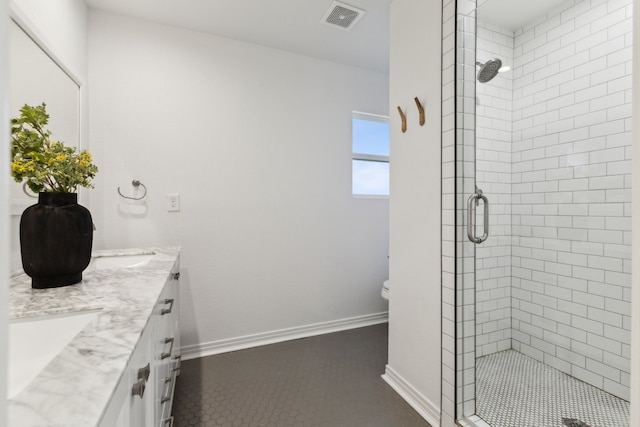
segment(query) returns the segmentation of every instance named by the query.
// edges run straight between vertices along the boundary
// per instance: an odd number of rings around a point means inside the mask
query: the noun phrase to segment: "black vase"
[[[20,223],[20,239],[23,270],[32,278],[32,287],[38,289],[60,287],[74,284],[82,281],[82,273],[90,263],[93,235],[93,225],[90,211],[77,203],[77,193],[41,192],[37,204],[29,207],[23,212]]]

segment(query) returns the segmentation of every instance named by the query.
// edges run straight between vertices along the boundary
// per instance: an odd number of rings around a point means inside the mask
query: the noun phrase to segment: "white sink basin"
[[[31,382],[89,322],[95,318],[99,310],[94,310],[60,315],[11,320],[9,324],[8,385],[8,397],[12,398]]]
[[[91,269],[91,268],[99,270],[106,269],[127,268],[143,266],[149,262],[156,253],[147,253],[145,254],[126,254],[107,256],[103,256],[93,257],[88,268]]]

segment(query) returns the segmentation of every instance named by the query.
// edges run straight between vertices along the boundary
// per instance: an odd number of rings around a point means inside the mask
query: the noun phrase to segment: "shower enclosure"
[[[458,0],[456,23],[456,87],[455,162],[456,416],[471,425],[512,426],[628,426],[631,289],[631,64],[632,0],[565,0],[561,1],[489,0],[474,2]]]

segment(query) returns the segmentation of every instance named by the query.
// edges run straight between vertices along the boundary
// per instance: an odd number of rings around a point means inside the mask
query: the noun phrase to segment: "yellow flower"
[[[34,191],[44,191],[75,192],[78,187],[92,187],[91,180],[99,170],[92,162],[92,157],[86,149],[80,152],[74,147],[66,147],[61,141],[54,141],[50,139],[51,132],[45,129],[49,116],[46,112],[44,104],[33,107],[26,104],[20,111],[20,116],[12,120],[12,148],[13,157],[10,167],[14,179],[18,182],[26,181],[30,188]]]
[[[26,165],[23,162],[19,161],[13,161],[11,164],[11,166],[12,172],[16,172],[21,173],[25,172],[27,169]]]

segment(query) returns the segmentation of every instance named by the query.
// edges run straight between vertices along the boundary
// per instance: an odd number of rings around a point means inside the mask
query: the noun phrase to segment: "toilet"
[[[381,294],[384,299],[387,300],[389,299],[389,280],[385,280],[383,283]]]

